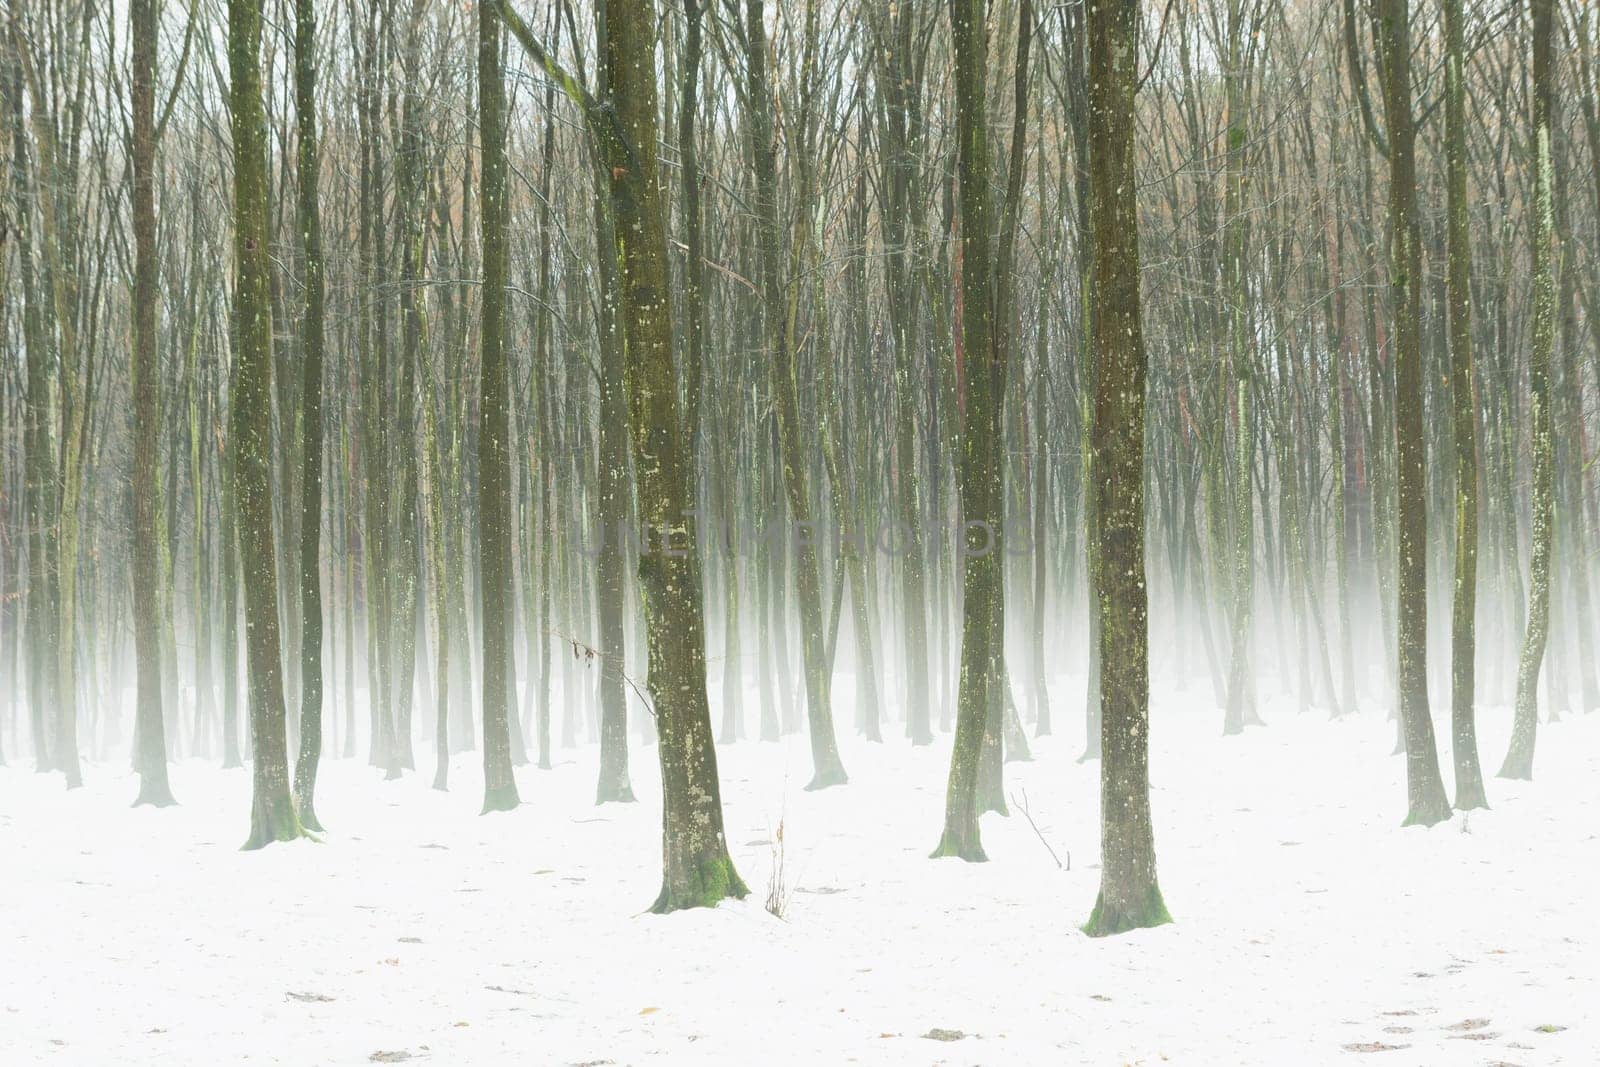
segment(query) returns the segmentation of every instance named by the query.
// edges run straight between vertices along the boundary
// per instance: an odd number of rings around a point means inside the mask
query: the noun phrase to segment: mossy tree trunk
[[[403,93],[401,125],[395,169],[400,254],[399,321],[401,338],[394,417],[386,426],[394,472],[392,536],[389,573],[391,584],[391,705],[393,716],[393,765],[407,770],[415,768],[412,724],[416,687],[419,622],[421,551],[418,542],[418,478],[416,424],[418,368],[429,339],[424,290],[426,179],[424,154],[425,116],[430,104],[421,64],[421,51],[427,11],[423,0],[413,0],[407,19],[402,62]]]
[[[1225,309],[1226,348],[1231,374],[1231,412],[1222,411],[1232,459],[1231,506],[1232,513],[1230,635],[1230,652],[1224,734],[1239,734],[1255,716],[1252,662],[1255,540],[1253,506],[1255,435],[1252,400],[1255,379],[1247,256],[1247,222],[1245,201],[1249,186],[1247,159],[1249,81],[1244,0],[1228,0],[1224,69],[1227,112],[1220,306]]]
[[[594,207],[599,284],[602,295],[598,326],[601,361],[599,391],[598,549],[596,557],[596,610],[600,643],[600,766],[596,802],[632,802],[627,729],[628,698],[626,687],[626,561],[621,537],[630,512],[630,483],[628,465],[628,410],[625,392],[626,360],[619,316],[621,299],[616,240],[604,175],[597,172]]]
[[[1157,881],[1148,776],[1149,681],[1147,596],[1144,554],[1144,428],[1147,367],[1142,330],[1134,144],[1139,0],[1100,0],[1087,13],[1090,173],[1095,309],[1092,339],[1099,367],[1094,394],[1091,491],[1095,497],[1096,524],[1089,535],[1099,546],[1101,568],[1096,590],[1102,637],[1100,652],[1102,873],[1098,898],[1084,931],[1095,937],[1170,922]]]
[[[1471,248],[1469,235],[1463,27],[1463,0],[1443,0],[1446,76],[1447,293],[1451,363],[1450,376],[1455,463],[1455,558],[1452,615],[1452,742],[1456,789],[1455,806],[1462,810],[1487,807],[1476,737],[1475,711],[1476,603],[1478,540],[1478,471],[1475,388],[1471,325]]]
[[[622,316],[627,367],[626,385],[640,523],[653,537],[638,560],[650,668],[647,685],[655,714],[663,795],[663,883],[652,909],[658,913],[706,905],[748,893],[728,855],[706,684],[705,633],[696,525],[689,521],[693,505],[672,351],[672,311],[665,229],[657,159],[658,132],[655,49],[656,13],[653,0],[613,0],[603,8],[604,104],[596,100],[551,60],[503,0],[499,6],[519,41],[580,102],[606,162],[621,278]]]
[[[926,515],[918,500],[920,483],[916,425],[920,384],[917,287],[914,283],[914,214],[922,207],[920,72],[913,46],[918,26],[916,4],[887,4],[886,46],[877,52],[882,62],[875,82],[883,96],[880,137],[882,146],[884,205],[882,211],[886,304],[894,361],[894,435],[892,447],[897,533],[904,541],[899,558],[907,736],[915,747],[930,744],[933,739],[930,714],[927,585],[928,544],[922,536]]]
[[[1532,339],[1529,368],[1533,468],[1530,579],[1527,621],[1518,665],[1513,730],[1510,746],[1498,775],[1504,778],[1531,779],[1538,721],[1537,689],[1549,636],[1551,591],[1550,583],[1555,531],[1554,496],[1554,435],[1550,378],[1556,307],[1552,142],[1553,76],[1552,66],[1553,0],[1530,0],[1533,23],[1532,57],[1533,187],[1531,238],[1531,271],[1533,284]]]
[[[304,308],[300,328],[302,367],[302,515],[300,529],[299,590],[302,608],[300,737],[294,777],[294,798],[302,825],[311,830],[322,830],[314,805],[315,785],[322,747],[323,678],[322,673],[323,612],[320,570],[322,511],[323,419],[322,414],[325,282],[318,197],[320,165],[316,124],[316,22],[314,0],[295,0],[295,86],[297,133],[297,216],[303,247]]]
[[[1415,165],[1415,125],[1412,108],[1411,47],[1408,0],[1377,0],[1376,9],[1389,160],[1390,284],[1394,328],[1392,343],[1396,378],[1393,427],[1397,542],[1397,681],[1399,713],[1407,762],[1408,806],[1407,824],[1430,825],[1449,818],[1450,808],[1441,780],[1427,688],[1427,510],[1420,325],[1420,294],[1423,283]]]
[[[508,443],[510,392],[505,346],[508,225],[505,101],[500,48],[501,28],[495,4],[483,3],[478,8],[478,112],[481,150],[480,239],[484,281],[480,307],[480,426],[478,439],[481,594],[479,598],[482,666],[482,719],[485,779],[484,812],[513,809],[521,803],[512,769],[508,690],[511,614],[508,599],[512,589],[510,472]]]
[[[262,11],[252,0],[228,0],[228,20],[233,156],[235,291],[237,357],[230,395],[234,490],[237,502],[239,547],[243,574],[253,787],[251,831],[244,848],[252,849],[301,836],[289,785],[284,687],[277,594],[278,586],[271,499],[271,381],[272,337],[265,124],[259,60]]]
[[[944,829],[933,857],[956,856],[971,861],[986,860],[979,834],[976,799],[987,724],[990,717],[998,610],[1001,553],[997,541],[1002,525],[998,461],[1000,425],[993,337],[992,274],[992,215],[986,95],[986,32],[983,6],[976,0],[950,0],[957,124],[957,171],[960,223],[959,343],[956,368],[960,383],[957,412],[961,416],[958,489],[961,521],[962,621],[955,734],[947,787]]]
[[[1072,133],[1074,164],[1073,182],[1077,211],[1080,318],[1078,382],[1079,468],[1085,531],[1084,573],[1088,605],[1087,664],[1085,691],[1085,746],[1078,762],[1100,759],[1102,730],[1101,663],[1103,640],[1099,599],[1100,547],[1093,533],[1097,528],[1097,497],[1092,488],[1092,433],[1094,397],[1099,370],[1094,339],[1096,308],[1093,261],[1095,240],[1090,169],[1088,35],[1084,5],[1070,5],[1063,11],[1067,90],[1072,104],[1066,117]]]
[[[958,485],[963,523],[962,630],[955,739],[948,783],[944,832],[934,856],[954,855],[969,860],[984,860],[977,820],[979,810],[1005,812],[1001,782],[1001,727],[1004,648],[1003,531],[1005,527],[1002,416],[1013,307],[1009,269],[1023,165],[1022,138],[1026,123],[1027,58],[1031,31],[1029,4],[1020,5],[1015,119],[1006,199],[997,217],[992,200],[986,92],[987,52],[984,6],[974,0],[951,0],[950,15],[954,51],[958,141],[957,168],[961,231],[961,327],[960,474]]]
[[[156,504],[160,415],[156,324],[158,270],[154,192],[155,141],[154,90],[158,29],[154,0],[131,0],[129,11],[132,52],[131,97],[132,131],[132,204],[135,257],[133,304],[133,377],[135,436],[131,492],[134,505],[133,562],[135,649],[137,680],[137,769],[142,779],[135,805],[167,806],[174,803],[168,781],[160,654],[158,526]]]

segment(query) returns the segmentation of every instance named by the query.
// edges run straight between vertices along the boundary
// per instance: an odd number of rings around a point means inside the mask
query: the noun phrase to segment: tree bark
[[[1553,74],[1552,70],[1553,0],[1530,0],[1533,24],[1532,59],[1533,166],[1534,171],[1531,230],[1532,340],[1529,368],[1531,437],[1533,462],[1530,579],[1528,615],[1518,667],[1512,739],[1498,777],[1531,780],[1538,721],[1537,687],[1549,637],[1551,597],[1551,571],[1555,534],[1554,495],[1554,433],[1550,379],[1556,308],[1555,264],[1557,253],[1552,196]]]
[[[234,166],[237,361],[230,394],[235,493],[238,507],[239,547],[243,572],[253,789],[251,828],[246,850],[296,838],[303,833],[291,798],[287,757],[286,719],[277,591],[278,583],[271,496],[271,383],[272,337],[266,157],[267,132],[262,98],[259,59],[262,11],[252,0],[228,0],[228,19]]]
[[[135,648],[137,680],[137,768],[142,782],[134,806],[148,804],[160,807],[175,803],[168,782],[160,651],[160,591],[158,526],[155,497],[159,489],[158,457],[160,428],[157,332],[157,261],[154,189],[155,146],[154,89],[158,28],[154,0],[131,0],[129,10],[132,53],[131,100],[132,126],[132,204],[135,257],[133,297],[133,377],[135,436],[131,491],[134,505],[133,562]]]
[[[313,0],[295,0],[295,83],[297,130],[297,220],[303,244],[305,306],[301,326],[303,444],[302,448],[299,592],[301,600],[301,693],[299,749],[295,767],[294,796],[302,826],[314,831],[323,830],[314,807],[315,784],[322,750],[323,679],[322,674],[323,611],[320,569],[322,512],[323,422],[322,388],[324,333],[324,270],[318,194],[320,165],[316,124],[316,20]]]
[[[1144,422],[1147,367],[1142,328],[1134,146],[1139,0],[1103,0],[1090,6],[1087,18],[1090,172],[1095,307],[1093,341],[1099,366],[1095,390],[1091,490],[1095,497],[1096,525],[1090,537],[1101,546],[1097,604],[1100,620],[1102,875],[1098,898],[1084,931],[1091,936],[1104,936],[1171,921],[1157,882],[1148,777],[1149,680],[1147,596],[1144,557]]]
[[[1406,824],[1431,825],[1449,818],[1450,810],[1440,775],[1427,688],[1427,510],[1420,325],[1420,294],[1423,283],[1415,167],[1415,124],[1412,110],[1411,47],[1408,0],[1376,0],[1390,173],[1389,214],[1391,245],[1390,285],[1394,324],[1392,342],[1395,367],[1394,435],[1396,476],[1397,578],[1398,703],[1407,759],[1408,809]]]
[[[662,538],[655,551],[641,552],[639,568],[649,653],[648,687],[655,710],[663,794],[663,884],[652,909],[658,913],[705,905],[748,893],[728,856],[706,684],[703,609],[696,530],[687,513],[692,506],[673,367],[671,295],[657,161],[658,132],[655,49],[656,12],[653,0],[610,0],[604,30],[608,135],[604,140],[610,166],[610,194],[620,253],[629,411],[641,524]]]
[[[478,514],[482,580],[479,602],[482,649],[482,717],[485,787],[483,813],[513,809],[521,803],[512,769],[508,685],[512,617],[508,601],[512,580],[509,465],[509,379],[505,347],[508,225],[505,100],[501,60],[501,30],[495,4],[481,3],[478,9],[478,57],[479,122],[481,149],[480,228],[484,283],[481,302],[480,351],[479,509]]]
[[[1455,807],[1464,810],[1487,807],[1476,737],[1475,710],[1476,609],[1478,538],[1478,472],[1475,387],[1471,326],[1471,254],[1467,193],[1467,147],[1462,0],[1443,0],[1446,75],[1447,293],[1451,363],[1450,376],[1455,464],[1455,557],[1452,620],[1452,743],[1456,788]]]

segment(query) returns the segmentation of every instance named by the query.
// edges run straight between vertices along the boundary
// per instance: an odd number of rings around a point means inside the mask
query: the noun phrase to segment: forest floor
[[[1404,829],[1403,760],[1390,754],[1395,730],[1375,711],[1338,721],[1281,709],[1238,739],[1219,736],[1221,716],[1201,694],[1157,693],[1151,762],[1159,873],[1174,925],[1100,941],[1081,934],[1098,886],[1098,764],[1078,764],[1082,733],[1078,682],[1056,691],[1057,736],[1033,741],[1034,761],[1007,764],[1007,791],[1032,812],[983,818],[986,865],[926,858],[938,840],[950,743],[869,745],[841,730],[849,786],[806,794],[810,760],[803,733],[777,744],[739,743],[719,750],[731,852],[752,894],[741,903],[664,917],[646,913],[659,881],[659,795],[654,748],[633,749],[634,805],[593,806],[597,749],[558,752],[554,770],[519,769],[522,809],[481,818],[478,758],[456,758],[450,793],[431,791],[428,771],[388,784],[362,760],[326,762],[317,807],[329,830],[322,839],[245,854],[250,775],[190,761],[172,767],[178,809],[129,809],[137,784],[119,765],[88,765],[87,787],[74,793],[16,763],[0,770],[0,1064],[166,1064],[431,1062],[440,1064],[857,1063],[1584,1065],[1600,1063],[1600,713],[1540,727],[1535,782],[1488,781],[1492,808],[1431,829]],[[1484,764],[1492,774],[1503,754],[1510,712],[1482,711]],[[764,910],[781,823],[787,904],[782,921]]]

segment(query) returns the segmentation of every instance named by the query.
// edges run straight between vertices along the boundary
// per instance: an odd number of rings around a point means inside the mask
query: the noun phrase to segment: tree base
[[[480,814],[487,814],[491,812],[508,811],[515,809],[520,805],[520,796],[514,783],[498,788],[486,788],[483,807]]]
[[[1484,788],[1481,783],[1474,787],[1459,790],[1454,806],[1456,810],[1462,811],[1479,810],[1487,810],[1489,806]]]
[[[1412,807],[1402,827],[1418,826],[1429,827],[1449,820],[1453,814],[1441,787],[1437,794]]]
[[[838,757],[834,757],[823,766],[819,767],[805,786],[806,792],[813,793],[820,789],[829,789],[835,785],[850,785],[850,777],[845,772],[845,764],[838,762]]]
[[[848,777],[842,765],[836,763],[835,765],[817,770],[812,780],[804,787],[805,791],[816,791],[848,783]]]
[[[169,784],[165,780],[155,781],[142,775],[139,793],[133,803],[132,807],[151,806],[159,808],[176,806],[177,802],[171,793]]]
[[[1504,779],[1531,781],[1533,777],[1533,766],[1538,722],[1537,705],[1519,692],[1518,703],[1508,750],[1497,777]]]
[[[988,858],[981,844],[977,823],[974,819],[970,825],[958,828],[945,827],[938,846],[930,855],[929,859],[950,858],[958,858],[968,862],[987,862]]]
[[[320,822],[314,810],[314,806],[309,798],[302,801],[297,800],[298,819],[302,828],[306,831],[317,833],[326,833],[325,828]]]
[[[1171,923],[1172,919],[1165,906],[1158,886],[1153,881],[1141,900],[1131,907],[1115,907],[1108,905],[1103,890],[1099,895],[1090,917],[1081,930],[1090,937],[1106,937],[1138,929],[1151,928]]]
[[[637,801],[628,781],[625,777],[622,781],[609,783],[602,781],[597,789],[596,804],[615,803],[633,803]]]
[[[241,851],[254,851],[276,842],[289,842],[307,836],[288,797],[284,795],[281,799],[277,799],[253,806],[251,833],[245,844],[241,847]]]
[[[1514,752],[1508,754],[1496,777],[1503,779],[1529,781],[1533,780],[1532,756]]]
[[[675,887],[669,877],[664,877],[662,888],[649,910],[655,914],[665,914],[684,909],[715,906],[725,899],[742,899],[750,892],[740,878],[725,850],[719,849],[721,854],[701,858]]]

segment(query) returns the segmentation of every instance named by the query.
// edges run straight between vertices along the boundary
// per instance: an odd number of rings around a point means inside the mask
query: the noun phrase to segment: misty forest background
[[[1600,525],[1591,438],[1600,369],[1599,15],[1583,0],[1070,0],[611,0],[99,2],[5,0],[0,55],[5,164],[0,223],[0,759],[65,776],[137,770],[141,802],[169,803],[168,760],[254,762],[250,845],[315,831],[318,762],[347,758],[451,788],[449,753],[483,751],[485,811],[519,803],[511,767],[599,742],[598,801],[626,801],[653,745],[664,787],[662,911],[744,893],[723,843],[714,747],[806,734],[816,788],[847,785],[839,734],[918,746],[955,731],[941,854],[983,858],[977,815],[1005,808],[1003,761],[1027,758],[1030,736],[1070,732],[1102,766],[1104,871],[1091,933],[1163,922],[1145,774],[1150,678],[1231,734],[1283,714],[1392,715],[1409,787],[1394,813],[1428,825],[1493,798],[1484,770],[1531,777],[1539,720],[1598,707],[1592,560]],[[1478,707],[1516,719],[1510,752],[1477,753]]]

